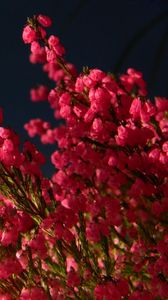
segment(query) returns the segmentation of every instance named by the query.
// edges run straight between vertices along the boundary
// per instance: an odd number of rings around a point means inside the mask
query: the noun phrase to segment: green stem
[[[106,270],[106,273],[107,277],[110,277],[114,266],[114,261],[112,264],[112,260],[109,254],[109,243],[107,237],[103,236],[102,235],[101,242],[101,247],[104,253],[105,257],[104,261],[104,265]]]
[[[81,247],[83,252],[82,258],[83,257],[87,266],[94,272],[95,276],[98,276],[100,272],[97,261],[93,252],[92,254],[92,251],[90,251],[87,239],[86,238],[86,229],[85,222],[84,218],[83,213],[80,212],[79,215],[79,219],[80,227],[78,232],[79,234],[79,238],[81,243]],[[92,266],[89,259],[90,258],[92,259],[94,268]]]
[[[57,62],[59,65],[68,76],[68,78],[69,76],[71,80],[74,81],[75,81],[75,78],[72,74],[68,68],[65,64],[62,58],[60,57],[59,57],[55,60],[57,60]]]

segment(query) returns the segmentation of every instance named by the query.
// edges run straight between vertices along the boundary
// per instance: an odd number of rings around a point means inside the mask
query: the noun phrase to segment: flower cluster
[[[65,51],[58,37],[53,35],[47,36],[46,29],[52,23],[50,17],[39,15],[29,19],[23,31],[23,40],[30,45],[30,62],[41,63],[44,71],[54,83],[54,89],[41,85],[31,91],[31,101],[48,101],[54,112],[55,118],[64,120],[59,127],[53,128],[49,122],[39,119],[34,119],[24,125],[30,137],[39,136],[43,144],[55,144],[56,150],[51,156],[51,161],[55,167],[55,172],[50,179],[45,178],[40,171],[40,166],[44,161],[44,157],[30,142],[26,142],[21,152],[18,136],[10,129],[0,128],[0,294],[0,299],[7,300],[20,299],[62,300],[66,299],[125,300],[164,300],[168,298],[168,235],[167,231],[168,203],[168,102],[166,98],[157,97],[152,104],[147,95],[146,84],[141,73],[131,68],[124,74],[119,76],[96,69],[84,68],[79,75],[74,66],[63,58]]]

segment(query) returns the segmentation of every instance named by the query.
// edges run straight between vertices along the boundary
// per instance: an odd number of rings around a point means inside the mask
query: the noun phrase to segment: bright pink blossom
[[[52,21],[50,17],[40,14],[41,15],[38,15],[37,19],[40,24],[45,27],[50,27],[52,25]]]
[[[24,28],[22,36],[24,43],[30,43],[34,42],[37,38],[37,34],[35,30],[29,25],[26,25],[28,26],[24,26],[26,27]]]

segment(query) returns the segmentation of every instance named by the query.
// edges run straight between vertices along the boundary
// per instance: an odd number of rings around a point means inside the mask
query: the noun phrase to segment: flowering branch
[[[17,299],[21,300],[30,299],[52,300],[61,299],[130,300],[141,299],[148,300],[167,299],[168,295],[167,283],[168,279],[168,271],[167,267],[168,253],[167,216],[168,198],[168,102],[166,98],[157,97],[154,104],[147,97],[146,84],[141,73],[131,68],[118,77],[100,70],[85,67],[79,75],[74,66],[64,58],[65,51],[58,37],[53,35],[47,36],[46,28],[51,26],[52,20],[42,14],[29,19],[22,36],[25,43],[30,44],[30,62],[41,63],[44,71],[55,84],[52,90],[42,84],[30,92],[32,101],[48,101],[54,112],[55,118],[64,120],[59,127],[53,129],[49,122],[34,118],[24,126],[31,138],[38,135],[44,144],[54,144],[60,148],[51,155],[51,161],[55,167],[55,172],[50,179],[45,178],[41,171],[41,166],[46,160],[31,142],[26,142],[21,150],[18,136],[10,129],[0,127],[0,298],[7,300]],[[2,114],[0,110],[0,122],[2,123]]]

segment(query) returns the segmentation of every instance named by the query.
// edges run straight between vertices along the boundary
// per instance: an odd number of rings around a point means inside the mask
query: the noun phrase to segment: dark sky
[[[33,104],[29,99],[29,89],[39,83],[48,83],[46,75],[42,73],[39,65],[31,65],[28,60],[29,51],[27,46],[23,44],[21,37],[23,25],[25,24],[27,16],[40,13],[50,15],[54,21],[52,32],[60,37],[67,51],[67,59],[75,64],[80,71],[83,65],[87,66],[100,68],[106,71],[113,71],[117,68],[118,73],[123,72],[129,67],[133,67],[143,72],[146,81],[150,83],[149,90],[151,97],[158,95],[164,96],[168,95],[168,25],[168,0],[54,0],[42,0],[38,1],[32,0],[8,0],[0,2],[0,20],[1,36],[0,59],[1,72],[0,89],[0,106],[4,108],[5,121],[5,125],[10,126],[21,135],[22,140],[27,139],[27,135],[23,128],[24,123],[33,118],[40,117],[50,121],[55,124],[52,113],[47,103]],[[40,146],[36,138],[34,141],[42,151],[48,155],[55,148],[48,146]],[[118,64],[120,57],[132,39],[134,40],[121,65]],[[44,172],[49,173],[51,168],[47,165]]]

